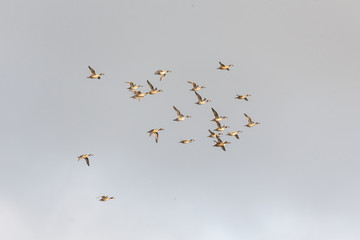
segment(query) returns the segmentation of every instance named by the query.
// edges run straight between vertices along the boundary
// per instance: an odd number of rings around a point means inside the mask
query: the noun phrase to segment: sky
[[[1,1],[1,79],[0,172],[0,238],[9,240],[26,239],[63,239],[194,240],[320,240],[359,240],[360,202],[360,166],[358,154],[359,123],[360,55],[360,2],[353,0],[303,0],[215,1],[195,0],[173,1],[86,1],[80,0],[46,1],[40,0],[26,1]],[[240,139],[224,136],[222,140],[231,142],[224,151],[216,147],[207,130],[215,128],[211,107],[229,118],[222,121],[232,131],[241,130]],[[165,92],[145,97],[140,101],[130,98],[125,81],[131,81],[143,85],[142,91],[148,91],[146,80]],[[198,93],[212,101],[202,106],[194,104],[197,100],[187,80],[207,87]],[[175,122],[176,114],[171,106],[176,106],[181,112],[192,117],[182,122]],[[154,128],[164,128],[157,143],[146,132]],[[90,75],[89,66],[104,74],[100,80],[85,78]],[[247,129],[244,113],[262,124]],[[217,70],[219,61],[234,65],[230,71]],[[171,70],[161,82],[154,72],[160,69]],[[76,157],[91,152],[90,167]],[[251,94],[248,102],[235,99],[236,94]],[[112,201],[101,202],[96,198],[103,195],[114,196]],[[196,142],[183,145],[178,141],[191,138]]]

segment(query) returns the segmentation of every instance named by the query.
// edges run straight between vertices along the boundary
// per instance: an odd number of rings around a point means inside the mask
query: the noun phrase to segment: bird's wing
[[[211,108],[213,113],[216,119],[217,118],[219,117],[219,116],[217,112],[212,108]]]
[[[154,87],[153,86],[149,81],[148,79],[147,82],[151,90],[154,91]]]
[[[221,67],[226,66],[224,64],[219,61],[219,63]]]
[[[239,138],[238,134],[237,133],[235,136],[238,140]]]
[[[220,127],[221,129],[221,125],[219,121],[216,121],[216,123],[219,129]]]
[[[164,78],[166,74],[162,74],[160,78],[160,81]]]
[[[225,151],[226,151],[225,146],[221,146],[222,150]]]
[[[218,141],[218,142],[222,143],[222,141],[219,136],[216,135],[216,137]]]
[[[207,131],[211,132],[209,133],[213,135],[214,134],[216,134],[210,130]]]
[[[174,106],[173,107],[179,117],[182,116],[181,112]]]
[[[250,124],[252,122],[251,118],[246,114],[244,112],[244,114]]]
[[[87,67],[90,69],[91,73],[95,75],[96,74],[94,69],[89,66]]]
[[[87,157],[85,158],[84,158],[88,166],[90,166],[89,162],[89,158]]]
[[[162,70],[159,70],[154,73],[154,74],[159,75]]]
[[[202,97],[196,92],[195,93],[199,101],[202,101]]]
[[[157,132],[153,133],[155,134],[155,138],[157,144],[158,143],[159,133]]]

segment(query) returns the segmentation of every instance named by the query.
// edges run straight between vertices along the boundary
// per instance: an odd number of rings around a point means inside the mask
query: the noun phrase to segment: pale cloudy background
[[[200,240],[301,240],[322,239],[357,240],[360,236],[360,185],[359,140],[360,40],[360,2],[348,0],[325,0],[219,1],[192,0],[178,1],[161,0],[153,1],[15,1],[0,2],[1,50],[1,98],[0,239],[59,239]],[[231,143],[225,152],[215,147],[206,130],[215,128],[210,107],[230,118],[222,122],[231,126],[231,130],[243,130],[240,140],[223,137]],[[140,102],[130,98],[125,81],[132,81],[145,86],[147,79],[166,92],[153,96],[147,96]],[[195,106],[196,98],[186,81],[194,81],[207,87],[198,93],[212,100],[209,105]],[[173,105],[192,118],[180,123],[171,121],[176,117]],[[105,74],[102,80],[86,79],[89,74],[88,65]],[[163,126],[158,145],[145,132]],[[90,168],[83,162],[77,162],[77,155],[93,152]],[[152,73],[161,68],[173,70],[162,82]],[[246,122],[243,112],[262,124],[250,129],[243,126]],[[219,60],[234,66],[230,72],[217,70]],[[249,102],[234,100],[235,94],[252,93]],[[99,202],[96,197],[102,195],[116,196],[115,201]],[[182,145],[177,142],[186,138],[197,139],[193,144]]]

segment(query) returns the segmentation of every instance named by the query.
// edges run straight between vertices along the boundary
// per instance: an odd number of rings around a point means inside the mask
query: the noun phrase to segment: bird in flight
[[[187,118],[191,118],[191,116],[186,116],[181,113],[174,105],[173,107],[176,112],[178,117],[175,119],[173,120],[176,121],[182,121],[186,119]]]
[[[163,70],[159,70],[154,73],[156,75],[161,75],[160,80],[160,81],[165,77],[168,72],[172,72],[169,70],[165,71]]]
[[[225,65],[219,61],[220,67],[216,69],[225,70],[231,71],[230,70],[229,68],[233,66],[232,64],[228,65]]]
[[[78,161],[82,160],[80,159],[85,159],[86,162],[88,166],[90,166],[89,162],[89,158],[87,158],[94,155],[92,154],[84,154],[78,157]]]
[[[244,112],[244,114],[248,121],[248,124],[244,126],[251,127],[252,127],[258,124],[261,124],[258,122],[253,122],[251,118],[246,114]]]
[[[159,135],[159,131],[164,130],[165,129],[162,128],[158,129],[153,129],[147,132],[150,134],[151,137],[153,133],[155,136],[155,140],[157,144],[158,142]]]
[[[100,76],[105,75],[103,73],[97,74],[96,73],[94,69],[89,66],[87,67],[90,69],[91,73],[92,74],[88,77],[86,78],[97,79],[95,78],[100,79]]]
[[[104,202],[109,200],[112,199],[116,199],[113,197],[103,196],[101,196],[97,198],[100,198],[99,201],[104,201]]]

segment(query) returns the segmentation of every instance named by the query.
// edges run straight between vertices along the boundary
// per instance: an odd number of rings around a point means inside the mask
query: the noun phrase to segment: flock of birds
[[[226,116],[220,116],[217,111],[213,108],[211,108],[214,118],[210,121],[214,121],[218,127],[214,131],[208,130],[210,134],[208,137],[212,138],[216,138],[214,147],[220,147],[224,152],[227,149],[224,147],[232,142],[224,141],[219,137],[223,134],[221,132],[230,127],[229,126],[221,125],[220,121],[227,118]],[[164,91],[155,87],[154,87],[152,83],[147,79],[147,83],[151,91],[146,92],[142,92],[137,89],[143,87],[142,85],[138,85],[132,82],[124,82],[130,85],[128,89],[132,94],[131,98],[138,99],[138,102],[147,95],[154,95]],[[189,90],[194,91],[198,101],[194,104],[203,105],[211,101],[203,97],[197,92],[207,87],[203,86],[200,86],[194,82],[188,81],[193,87]],[[174,121],[183,121],[188,118],[192,117],[187,115],[182,114],[174,105],[173,107],[176,113],[177,117]],[[150,136],[154,135],[156,144],[158,143],[159,137],[159,132],[165,129],[161,128],[158,128],[156,129],[152,129],[147,132]],[[86,78],[95,79],[100,79],[104,75],[103,73],[97,74],[95,70],[89,66],[88,66],[92,74]],[[167,74],[171,72],[170,70],[159,70],[154,73],[156,75],[160,75],[160,82],[164,79]],[[244,125],[250,128],[256,126],[260,122],[254,122],[245,112],[244,114],[247,119],[248,124]],[[78,157],[78,161],[84,159],[89,167],[90,165],[89,157],[94,155],[92,154],[84,154]],[[220,66],[216,69],[230,71],[230,68],[234,65],[226,65],[220,62],[219,61]],[[228,136],[233,136],[239,140],[239,133],[243,132],[239,130],[237,131],[232,131],[227,133]],[[238,99],[248,101],[248,97],[252,95],[247,94],[245,95],[236,95],[235,99]],[[104,196],[100,196],[98,201],[107,201],[115,197]],[[185,144],[191,143],[195,141],[194,139],[185,139],[180,141],[180,143]],[[216,131],[217,133],[213,132]]]

